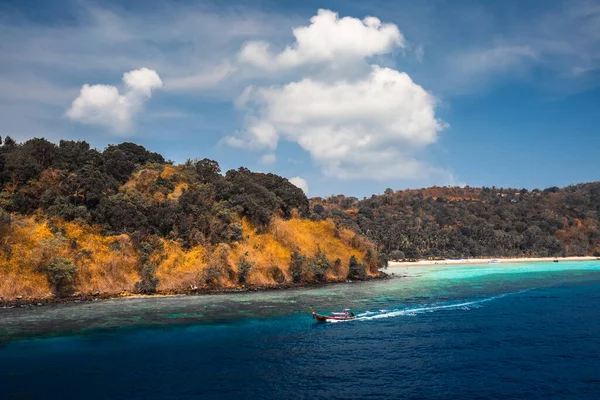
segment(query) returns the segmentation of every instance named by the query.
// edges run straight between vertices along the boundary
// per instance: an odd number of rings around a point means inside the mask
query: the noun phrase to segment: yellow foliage
[[[313,221],[296,218],[289,220],[275,218],[266,232],[260,232],[246,220],[242,220],[243,232],[243,239],[232,246],[221,244],[212,248],[197,246],[185,251],[177,242],[164,240],[164,259],[159,262],[156,275],[160,280],[159,289],[164,291],[185,289],[191,287],[202,288],[206,283],[202,280],[203,273],[208,265],[219,266],[221,273],[221,286],[228,287],[236,286],[238,267],[243,257],[254,266],[245,281],[249,285],[277,285],[275,270],[279,269],[287,282],[292,281],[289,266],[292,251],[297,248],[308,257],[314,257],[319,250],[326,254],[331,264],[339,257],[342,262],[338,275],[329,274],[329,279],[342,279],[347,275],[349,257],[354,255],[362,262],[369,243],[357,238],[355,233],[346,229],[337,229],[333,221]]]
[[[158,171],[149,169],[144,169],[137,172],[133,173],[128,181],[122,186],[122,190],[126,190],[128,188],[134,188],[141,193],[145,193],[148,192],[150,185],[155,182],[159,175]]]
[[[175,166],[170,165],[166,165],[160,175],[162,178],[167,179],[171,178],[176,172],[177,170]]]
[[[180,183],[176,185],[175,184],[175,188],[173,192],[168,195],[168,199],[171,200],[178,200],[181,195],[183,190],[188,188],[188,184],[186,183]]]
[[[163,240],[165,258],[158,264],[156,276],[159,280],[159,288],[162,290],[174,290],[183,289],[197,285],[198,276],[205,264],[206,249],[200,246],[193,247],[186,252],[177,242],[171,241]]]
[[[129,239],[126,235],[118,236],[102,236],[97,228],[58,220],[38,220],[34,217],[20,217],[16,216],[11,224],[11,228],[0,248],[0,296],[11,299],[19,296],[37,298],[50,297],[52,293],[43,270],[54,257],[63,257],[71,260],[78,268],[76,287],[79,292],[84,293],[102,292],[115,293],[132,289],[134,284],[139,278],[137,271],[138,255]],[[57,233],[52,234],[51,224]]]
[[[329,274],[329,279],[342,279],[347,275],[349,257],[354,254],[362,263],[369,243],[351,231],[337,228],[332,220],[314,221],[297,218],[286,220],[276,217],[267,229],[258,230],[246,220],[242,220],[243,240],[230,245],[226,244],[197,246],[185,250],[178,241],[162,239],[162,249],[151,254],[151,261],[157,266],[156,276],[159,280],[158,291],[178,291],[193,287],[199,288],[208,285],[209,276],[218,275],[209,283],[232,288],[238,284],[238,268],[243,257],[253,265],[246,278],[246,284],[266,286],[291,281],[289,268],[291,253],[297,248],[308,257],[314,257],[319,251],[324,252],[332,265],[337,257],[342,261],[338,275]],[[9,299],[19,296],[34,298],[53,296],[43,268],[55,257],[63,257],[71,260],[78,268],[76,290],[84,295],[99,292],[107,293],[132,292],[136,282],[140,280],[140,255],[128,235],[103,236],[99,227],[53,219],[16,216],[10,226],[10,230],[0,244],[0,296]]]

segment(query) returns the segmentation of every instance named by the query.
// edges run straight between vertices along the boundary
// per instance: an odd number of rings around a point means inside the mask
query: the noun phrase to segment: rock
[[[37,303],[37,306],[41,306],[44,304],[41,303]]]
[[[19,300],[23,299],[23,296],[17,296],[16,299]]]

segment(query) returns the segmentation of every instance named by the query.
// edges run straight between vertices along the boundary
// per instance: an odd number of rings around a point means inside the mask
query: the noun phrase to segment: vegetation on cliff
[[[330,219],[309,220],[309,202],[304,193],[286,179],[273,174],[254,173],[244,168],[228,171],[223,175],[217,162],[210,160],[189,160],[182,165],[173,165],[161,156],[133,143],[111,145],[101,152],[91,148],[86,142],[63,140],[57,145],[39,137],[20,144],[7,137],[0,144],[0,295],[8,299],[20,296],[38,298],[56,295],[129,292],[147,293],[258,285],[271,285],[345,279],[356,271],[349,271],[351,256],[355,256],[362,274],[375,274],[380,260],[373,245],[358,233],[335,225]]]
[[[333,218],[338,225],[363,234],[378,245],[378,249],[393,259],[490,257],[527,256],[567,256],[600,255],[600,182],[558,188],[554,187],[542,190],[483,188],[434,187],[426,189],[397,191],[388,188],[384,194],[361,200],[343,195],[311,199],[311,218],[316,221]]]

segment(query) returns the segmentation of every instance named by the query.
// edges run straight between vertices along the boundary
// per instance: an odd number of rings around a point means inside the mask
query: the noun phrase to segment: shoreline
[[[422,260],[397,262],[389,261],[389,267],[404,266],[418,266],[441,265],[458,265],[481,264],[521,263],[540,262],[564,262],[587,261],[595,261],[600,260],[600,257],[590,256],[575,256],[571,257],[525,257],[493,258],[495,257],[487,258],[453,259],[433,260]],[[493,259],[497,262],[490,263]]]
[[[75,295],[68,297],[31,298],[11,299],[0,299],[0,309],[6,309],[30,307],[40,307],[46,305],[78,303],[91,302],[114,299],[143,298],[168,297],[179,296],[193,296],[222,295],[255,292],[264,292],[294,289],[321,287],[338,284],[364,282],[378,280],[391,279],[392,275],[379,270],[379,274],[375,276],[367,276],[366,278],[358,280],[341,280],[321,282],[290,283],[268,286],[252,286],[221,288],[199,288],[195,290],[189,289],[162,291],[158,291],[151,294],[144,294],[129,292],[86,294]]]

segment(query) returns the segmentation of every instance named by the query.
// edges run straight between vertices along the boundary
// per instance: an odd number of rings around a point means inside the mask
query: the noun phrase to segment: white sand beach
[[[560,262],[587,261],[591,261],[600,260],[600,257],[588,256],[582,256],[580,257],[533,257],[511,258],[481,258],[459,259],[433,260],[419,260],[411,262],[406,261],[404,262],[397,262],[389,261],[389,267],[400,266],[414,266],[437,265],[451,265],[474,264],[488,264],[490,261],[500,263],[516,263],[539,262],[552,262],[556,261]]]

